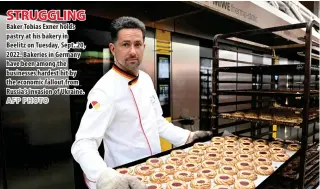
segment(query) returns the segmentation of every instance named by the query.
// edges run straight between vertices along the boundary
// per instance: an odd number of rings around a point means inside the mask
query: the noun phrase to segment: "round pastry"
[[[235,158],[229,157],[224,157],[222,158],[220,163],[222,164],[220,165],[235,165],[237,161]]]
[[[195,178],[194,173],[193,173],[189,171],[177,171],[174,175],[173,179],[174,178],[176,180],[180,180],[185,182],[189,182]]]
[[[235,181],[234,188],[235,189],[255,189],[256,186],[255,185],[253,181],[246,179],[238,179]]]
[[[218,148],[223,147],[224,143],[222,142],[212,142],[211,141],[210,146],[220,147]]]
[[[250,111],[246,113],[245,113],[244,117],[250,119],[257,119],[258,118],[258,114],[255,112]]]
[[[164,172],[156,172],[150,175],[150,182],[152,183],[163,184],[169,182],[171,180],[168,174]]]
[[[272,115],[273,114],[265,113],[260,113],[259,118],[259,119],[264,120],[270,121],[273,120]]]
[[[214,137],[210,140],[213,142],[224,142],[224,137]]]
[[[231,136],[225,136],[225,140],[230,140],[237,141],[238,139],[238,137],[233,135],[229,135]]]
[[[252,139],[248,137],[241,137],[239,140],[240,143],[247,142],[247,141],[251,143],[252,143]]]
[[[166,184],[166,189],[188,189],[188,186],[186,182],[178,180],[173,180],[169,182]]]
[[[280,153],[286,153],[286,150],[284,148],[278,147],[272,147],[270,150],[271,154]]]
[[[149,184],[147,184],[147,189],[162,189],[163,188],[161,184],[151,183]]]
[[[246,161],[251,162],[252,160],[252,155],[248,154],[238,154],[236,157],[237,160],[240,161]]]
[[[133,176],[137,178],[142,182],[147,184],[149,181],[147,176],[143,176],[137,175],[135,176]]]
[[[173,150],[172,152],[171,150],[170,156],[173,157],[178,157],[183,158],[188,155],[187,154],[185,151],[181,150]]]
[[[219,166],[218,162],[213,160],[204,160],[201,164],[203,169],[204,168],[208,168],[217,169]]]
[[[223,154],[224,157],[236,157],[237,155],[236,151],[224,151]]]
[[[259,145],[255,145],[254,149],[257,151],[268,151],[269,150],[269,146],[268,145],[264,145],[260,144]]]
[[[281,147],[279,148],[283,147],[283,142],[279,141],[273,141],[269,143],[270,148],[277,147]]]
[[[234,112],[230,114],[234,117],[243,118],[245,116],[245,112],[240,111],[236,111],[238,112]]]
[[[254,162],[255,165],[270,165],[271,167],[272,163],[268,158],[261,157],[259,157],[255,159]]]
[[[134,171],[136,175],[147,176],[151,175],[154,171],[154,168],[150,165],[144,164],[140,164],[142,165],[137,165],[134,170]]]
[[[193,155],[202,156],[204,155],[204,151],[200,149],[195,149],[191,148],[188,152],[189,155]]]
[[[209,179],[205,178],[199,178],[201,177],[197,178],[196,178],[190,182],[190,188],[193,189],[211,189],[211,181]]]
[[[177,166],[179,166],[183,164],[183,159],[178,157],[168,157],[166,161],[167,164],[173,164]]]
[[[266,151],[258,151],[254,153],[255,157],[261,157],[270,158],[270,152]]]
[[[221,159],[221,155],[218,153],[207,153],[204,157],[205,160],[212,160],[219,161]]]
[[[238,171],[236,167],[229,165],[222,165],[219,170],[221,172],[219,173],[231,175],[236,175]]]
[[[191,172],[195,172],[199,171],[201,167],[200,164],[192,163],[186,163],[181,166],[181,170],[189,171]]]
[[[273,154],[271,158],[272,161],[279,162],[284,162],[288,160],[289,158],[290,157],[286,154],[280,153],[276,153],[278,154]]]
[[[254,169],[254,165],[250,162],[243,161],[236,163],[236,168],[239,170],[253,170]]]
[[[253,143],[251,143],[247,141],[243,142],[241,142],[239,146],[241,148],[253,148],[254,147]]]
[[[238,142],[234,140],[225,140],[224,143],[224,145],[238,145]]]
[[[293,151],[298,151],[300,149],[300,145],[298,144],[289,144],[287,148],[288,150]]]
[[[255,172],[259,175],[265,175],[263,176],[271,175],[274,171],[273,167],[272,166],[264,165],[260,165],[255,167]]]
[[[208,146],[208,144],[204,143],[202,143],[198,142],[194,144],[193,147],[195,149],[197,149],[206,150],[206,149]]]
[[[189,155],[185,157],[184,162],[185,163],[201,163],[202,159],[202,157],[201,156],[193,155]]]
[[[217,185],[212,189],[231,189],[229,186],[225,185]]]
[[[216,171],[210,168],[204,168],[200,170],[197,175],[198,177],[202,177],[210,179],[214,179],[217,173]]]
[[[166,164],[161,166],[161,171],[165,172],[170,175],[173,175],[177,169],[176,165],[172,164]]]
[[[146,163],[148,165],[150,165],[155,168],[159,168],[164,164],[161,158],[151,158],[147,160]]]
[[[254,153],[254,149],[252,148],[240,148],[239,150],[239,154],[253,154]]]
[[[236,151],[237,150],[237,146],[235,145],[226,145],[222,148],[226,151]]]
[[[234,184],[235,178],[234,180],[233,176],[226,174],[219,174],[215,177],[214,181],[216,185],[227,185],[229,186]]]
[[[254,141],[253,144],[256,145],[263,144],[261,145],[266,145],[267,143],[268,142],[264,139],[258,139]]]
[[[128,168],[120,168],[115,170],[121,174],[127,174],[132,175],[133,172],[132,169]]]
[[[257,179],[257,175],[254,171],[248,170],[242,170],[237,173],[237,178],[240,179],[246,179],[254,181]]]
[[[207,153],[220,153],[221,152],[221,148],[216,146],[210,146],[212,147],[208,147],[206,150]]]

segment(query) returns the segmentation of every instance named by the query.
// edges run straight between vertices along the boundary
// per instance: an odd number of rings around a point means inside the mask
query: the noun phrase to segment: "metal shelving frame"
[[[200,130],[207,125],[210,125],[210,119],[211,111],[210,113],[211,108],[210,107],[211,100],[212,94],[211,96],[212,91],[210,87],[212,82],[211,79],[212,74],[208,72],[211,71],[211,68],[205,69],[201,68],[200,71]],[[202,77],[204,77],[207,79],[202,79]],[[205,87],[204,85],[205,83]]]
[[[218,136],[219,130],[245,123],[251,123],[251,128],[238,131],[234,134],[240,135],[249,132],[252,138],[261,138],[267,136],[269,140],[274,140],[273,135],[273,123],[261,121],[263,126],[249,120],[242,120],[225,124],[221,124],[221,119],[219,108],[223,106],[251,103],[251,109],[263,109],[263,97],[285,97],[300,98],[300,105],[303,122],[296,128],[302,131],[300,139],[301,148],[297,153],[300,158],[299,174],[299,178],[294,181],[296,187],[303,189],[318,176],[314,176],[319,174],[318,169],[320,165],[316,164],[306,171],[306,165],[311,161],[306,159],[306,154],[311,144],[308,148],[308,138],[312,137],[313,146],[320,142],[315,139],[315,135],[320,131],[316,129],[316,123],[318,119],[309,120],[309,116],[310,102],[314,101],[313,99],[319,97],[319,87],[317,86],[319,82],[319,60],[314,59],[314,54],[319,55],[319,43],[314,42],[311,37],[314,30],[319,30],[319,23],[313,20],[307,23],[302,23],[282,26],[264,29],[249,30],[226,34],[219,34],[214,37],[213,44],[212,89],[212,112],[210,129]],[[266,65],[244,61],[235,60],[233,59],[219,58],[219,50],[227,50],[238,53],[244,53],[261,57],[271,57],[272,62],[271,65]],[[301,44],[290,44],[289,40],[285,40],[273,33],[278,32],[284,32],[295,29],[305,29],[305,36],[301,36],[303,40]],[[289,91],[279,90],[278,79],[278,75],[286,75],[292,77],[288,79],[289,83],[286,90],[292,89],[295,84],[293,81],[293,76],[298,75],[305,76],[302,82],[299,86],[300,91]],[[244,73],[252,74],[252,81],[247,82],[241,81],[231,81],[220,81],[219,76],[220,72]],[[237,85],[236,89],[238,89],[238,83],[252,83],[252,90],[219,90],[219,83],[232,83]],[[297,59],[301,60],[302,64],[276,65],[278,60],[278,56]],[[219,67],[219,61],[226,61],[250,65],[248,66],[225,67]],[[220,95],[236,95],[237,99],[235,102],[231,102],[223,103],[219,102]],[[237,51],[233,48],[227,49],[226,45],[233,47],[249,49],[252,50],[250,53]],[[238,101],[238,96],[251,96],[252,101]],[[263,75],[271,75],[271,82],[267,83],[263,82]],[[308,134],[309,124],[314,123],[312,134]],[[271,85],[269,90],[264,90],[263,87],[266,83]],[[261,132],[262,127],[269,127],[269,132]],[[306,183],[308,175],[313,175],[313,178]],[[311,75],[315,75],[315,81],[311,81]],[[305,56],[303,58],[299,52],[302,51]],[[310,88],[313,83],[315,87]],[[276,56],[275,52],[279,52]]]

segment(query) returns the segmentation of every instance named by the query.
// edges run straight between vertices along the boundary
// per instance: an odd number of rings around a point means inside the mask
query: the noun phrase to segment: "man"
[[[120,17],[112,22],[111,27],[111,32],[112,42],[109,47],[114,57],[115,63],[110,71],[107,72],[96,84],[88,94],[87,108],[83,116],[77,133],[76,138],[71,150],[74,158],[80,165],[84,173],[86,183],[90,189],[143,189],[147,187],[134,177],[120,174],[112,168],[155,154],[160,153],[161,149],[159,137],[163,137],[177,147],[193,141],[198,138],[207,136],[212,133],[204,131],[191,132],[173,125],[166,120],[162,115],[162,110],[155,90],[151,78],[144,72],[138,69],[142,61],[145,47],[144,43],[146,30],[144,24],[136,18],[128,17]],[[98,152],[98,148],[103,140],[105,150],[104,161],[100,156]]]

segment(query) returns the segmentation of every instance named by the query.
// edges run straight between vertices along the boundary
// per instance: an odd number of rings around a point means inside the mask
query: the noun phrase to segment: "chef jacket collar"
[[[128,79],[129,79],[128,85],[130,86],[134,84],[138,81],[139,75],[137,76],[134,75],[125,71],[120,68],[115,64],[113,64],[112,67],[113,70],[122,76]]]

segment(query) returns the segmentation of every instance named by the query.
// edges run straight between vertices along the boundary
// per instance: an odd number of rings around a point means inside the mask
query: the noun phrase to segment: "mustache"
[[[126,58],[125,60],[138,60],[138,57],[128,57],[130,58]]]

